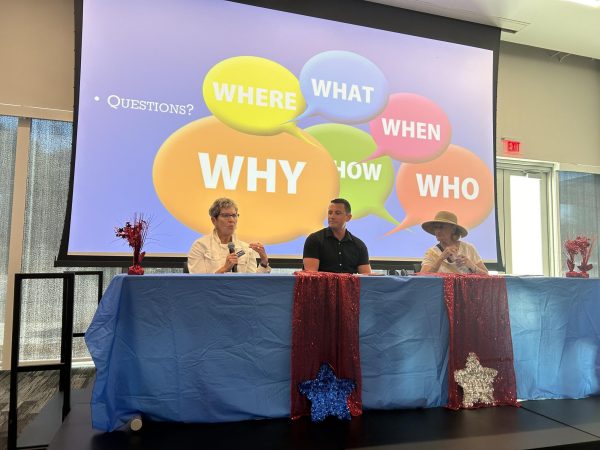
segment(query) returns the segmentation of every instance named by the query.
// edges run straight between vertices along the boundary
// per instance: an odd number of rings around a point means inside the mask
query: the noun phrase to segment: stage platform
[[[330,419],[321,424],[314,424],[307,418],[296,421],[285,419],[273,419],[214,424],[190,424],[162,423],[145,421],[139,433],[126,429],[106,433],[92,429],[89,402],[91,390],[74,392],[71,412],[50,442],[49,450],[109,450],[142,449],[146,450],[207,449],[369,449],[374,450],[411,449],[486,450],[505,449],[510,450],[544,448],[600,449],[600,396],[577,400],[540,400],[523,402],[521,408],[503,407],[474,410],[452,411],[442,408],[384,411],[365,411],[363,415],[347,422]],[[41,417],[49,417],[51,407],[59,414],[60,399],[56,398]],[[18,441],[22,446],[34,431],[28,427]]]

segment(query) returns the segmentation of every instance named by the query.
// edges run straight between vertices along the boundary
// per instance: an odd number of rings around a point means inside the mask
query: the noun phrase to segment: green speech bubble
[[[347,199],[351,203],[353,218],[360,218],[372,214],[376,215],[394,224],[400,223],[385,209],[384,204],[394,186],[394,169],[391,158],[384,156],[368,161],[363,161],[375,151],[377,146],[374,140],[367,132],[354,127],[342,124],[321,124],[304,129],[324,146],[335,161],[340,179],[340,197]]]

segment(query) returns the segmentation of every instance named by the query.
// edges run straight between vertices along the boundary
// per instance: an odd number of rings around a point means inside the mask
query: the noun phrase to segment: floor
[[[577,400],[551,400],[523,402],[520,408],[504,407],[455,412],[442,408],[388,411],[365,411],[363,415],[348,422],[330,419],[321,424],[312,424],[308,418],[295,421],[284,419],[215,424],[185,424],[144,422],[141,430],[137,432],[126,429],[105,433],[92,429],[90,423],[89,390],[75,392],[72,411],[53,438],[48,448],[52,450],[191,449],[199,448],[216,449],[360,449],[365,450],[420,449],[476,450],[552,448],[600,449],[600,397]]]
[[[549,448],[600,449],[600,397],[576,400],[551,400],[522,402],[522,408],[506,407],[454,412],[441,408],[417,410],[365,411],[363,415],[348,422],[329,419],[321,424],[312,424],[308,418],[292,422],[286,419],[249,421],[233,423],[205,424],[153,423],[145,420],[139,433],[127,428],[110,433],[106,433],[91,429],[90,400],[94,373],[93,369],[74,369],[72,380],[72,410],[63,424],[60,420],[62,395],[57,394],[58,372],[28,373],[19,375],[19,447],[34,448],[48,448],[52,450],[191,449],[199,448],[216,449],[366,449],[381,450],[404,449],[475,449],[480,450]],[[6,423],[8,407],[8,372],[0,372],[0,449],[6,448]]]
[[[18,430],[24,430],[34,419],[58,390],[59,371],[45,371],[43,372],[32,372],[19,374],[18,391],[17,397],[18,403]],[[0,450],[5,449],[7,436],[9,401],[10,371],[0,371]],[[72,368],[71,385],[73,389],[81,389],[92,386],[96,370],[92,367]]]

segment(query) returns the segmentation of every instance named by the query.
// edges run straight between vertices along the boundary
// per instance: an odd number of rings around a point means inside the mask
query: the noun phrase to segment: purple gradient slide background
[[[129,252],[124,241],[114,238],[113,228],[130,218],[135,211],[152,216],[150,236],[145,248],[148,253],[185,254],[199,234],[180,223],[168,213],[155,194],[152,182],[152,164],[158,148],[171,133],[187,123],[210,114],[202,99],[202,85],[205,74],[219,61],[233,56],[250,55],[268,58],[286,67],[298,77],[304,63],[316,54],[328,50],[347,50],[365,56],[380,68],[388,80],[390,92],[413,92],[433,100],[447,113],[453,128],[452,143],[465,147],[475,153],[493,170],[493,51],[216,0],[85,0],[84,7],[79,115],[69,253],[104,253]],[[374,215],[350,222],[349,229],[367,243],[372,258],[420,258],[435,240],[416,226],[382,239],[382,235],[394,226]],[[190,116],[108,107],[107,98],[111,96],[184,105],[191,110]],[[495,220],[493,213],[469,234],[468,240],[476,245],[485,260],[496,260]],[[268,246],[271,255],[300,256],[305,236],[288,243]],[[384,205],[399,222],[406,216],[393,189]],[[297,123],[302,128],[327,121],[320,118],[308,118]],[[255,205],[264,209],[265,221],[278,216],[267,205]],[[356,125],[368,132],[368,124]]]

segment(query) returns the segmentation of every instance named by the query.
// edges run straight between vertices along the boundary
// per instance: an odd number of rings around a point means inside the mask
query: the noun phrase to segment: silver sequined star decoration
[[[463,408],[471,408],[477,402],[491,405],[494,401],[494,395],[493,382],[498,372],[494,369],[481,366],[479,359],[475,353],[471,352],[468,355],[465,368],[454,372],[455,381],[463,388]]]

